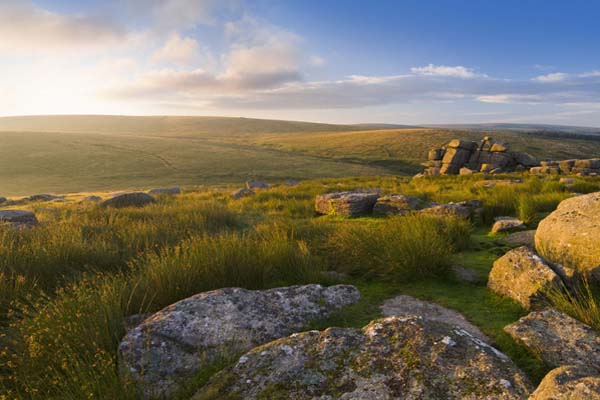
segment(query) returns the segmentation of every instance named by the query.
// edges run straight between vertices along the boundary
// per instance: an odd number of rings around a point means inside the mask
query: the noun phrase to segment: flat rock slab
[[[33,212],[22,210],[0,210],[0,224],[4,223],[9,224],[16,227],[20,227],[33,226],[39,224],[35,214]]]
[[[501,242],[510,246],[527,246],[532,248],[535,246],[534,239],[536,230],[524,230],[526,231],[516,232],[512,233],[500,239]]]
[[[137,383],[146,398],[169,398],[182,389],[190,379],[204,367],[222,358],[224,354],[233,355],[242,353],[259,345],[304,329],[310,321],[326,317],[333,312],[358,301],[361,296],[355,286],[343,285],[325,287],[313,284],[260,291],[254,291],[238,288],[227,288],[199,294],[173,304],[146,319],[138,326],[127,333],[119,346],[120,370],[123,378]]]
[[[587,325],[553,308],[549,308],[543,311],[533,312],[522,318],[518,321],[505,327],[504,330],[514,339],[526,347],[533,353],[539,355],[544,362],[553,368],[566,365],[576,365],[595,370],[600,370],[600,337],[599,333]]]
[[[563,366],[550,371],[544,378],[536,390],[529,398],[529,400],[550,400],[554,399],[575,400],[600,400],[600,376],[597,371],[587,369],[580,366]]]
[[[371,213],[379,197],[379,192],[336,192],[317,196],[315,200],[315,209],[317,213],[326,215],[355,216],[359,216]]]
[[[561,288],[563,283],[559,275],[538,255],[528,247],[523,246],[509,251],[503,256],[495,261],[489,275],[487,287],[492,291],[502,296],[508,297],[518,302],[526,309],[543,307],[546,302],[545,291],[554,288]]]
[[[428,319],[445,323],[463,329],[479,339],[488,343],[489,340],[476,326],[471,323],[461,314],[456,311],[449,309],[435,303],[420,300],[410,296],[404,295],[400,295],[387,300],[381,305],[382,314],[386,317],[394,316],[403,317],[414,315]]]
[[[218,373],[194,396],[193,400],[226,399],[372,399],[524,399],[533,390],[526,377],[504,354],[459,328],[415,316],[402,317],[389,317],[373,321],[362,329],[348,328],[330,328],[321,332],[313,331],[296,334],[253,349],[240,358],[237,364]]]
[[[513,217],[502,217],[497,219],[492,227],[491,232],[494,233],[507,233],[521,231],[526,230],[527,228],[523,221]]]
[[[423,209],[427,204],[421,199],[400,194],[393,194],[384,196],[378,198],[376,204],[374,205],[373,212],[377,214],[392,215],[390,214],[404,215],[409,213],[414,210]]]

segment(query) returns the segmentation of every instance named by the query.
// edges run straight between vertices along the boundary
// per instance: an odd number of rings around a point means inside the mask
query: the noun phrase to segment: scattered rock
[[[231,195],[234,199],[238,199],[249,196],[255,195],[255,193],[254,191],[244,187],[231,193]]]
[[[383,316],[388,317],[394,316],[401,317],[417,316],[431,320],[441,322],[463,329],[482,341],[489,342],[489,340],[476,326],[472,324],[460,313],[437,304],[417,299],[413,297],[405,295],[400,295],[387,300],[380,306]]]
[[[561,288],[562,281],[552,268],[526,245],[518,248],[511,250],[495,261],[489,275],[487,287],[494,292],[503,296],[509,297],[518,302],[526,309],[544,306],[546,299],[543,292],[551,288]]]
[[[156,188],[149,191],[149,194],[156,195],[176,195],[181,194],[181,189],[178,187],[171,187],[169,188]]]
[[[304,285],[260,291],[254,291],[238,288],[227,288],[199,294],[173,304],[146,319],[124,337],[119,347],[120,361],[120,371],[125,379],[131,379],[139,385],[146,398],[166,398],[177,393],[188,380],[204,367],[216,361],[223,353],[237,354],[305,328],[311,320],[326,317],[333,312],[358,301],[360,294],[354,286],[340,285],[325,288],[319,285]]]
[[[512,233],[500,239],[502,243],[512,246],[527,246],[531,248],[535,247],[534,238],[536,230],[524,230],[526,231],[516,232]]]
[[[424,201],[418,198],[397,194],[382,196],[378,198],[375,205],[374,204],[373,212],[377,214],[386,214],[384,215],[394,214],[405,215],[415,210],[422,209],[426,204]]]
[[[507,233],[525,230],[527,228],[524,222],[514,217],[498,217],[495,222],[491,230],[492,233]]]
[[[469,201],[457,202],[452,202],[445,204],[438,205],[436,204],[418,211],[424,214],[440,216],[453,216],[465,219],[469,219],[477,216],[482,211],[481,204],[478,200],[467,200]]]
[[[218,373],[192,399],[199,400],[230,398],[251,399],[273,398],[298,399],[466,399],[524,399],[532,389],[525,375],[503,354],[460,328],[415,316],[403,317],[389,317],[373,321],[362,329],[346,328],[330,328],[324,331],[310,331],[289,336],[252,350],[240,358],[237,364]]]
[[[462,266],[457,264],[452,265],[452,270],[456,278],[457,278],[461,281],[469,283],[473,283],[481,281],[478,275],[474,270]]]
[[[130,207],[143,207],[147,205],[156,202],[154,198],[148,194],[141,192],[135,192],[129,193],[121,194],[106,200],[102,202],[102,206],[109,207],[119,208]]]
[[[316,196],[315,209],[320,214],[338,215],[347,216],[358,216],[368,214],[372,212],[375,204],[379,196],[379,192],[338,192]]]
[[[17,228],[34,226],[38,224],[38,221],[35,214],[33,212],[22,210],[0,210],[0,224],[9,224]]]
[[[93,195],[89,196],[88,196],[82,199],[81,202],[98,202],[102,201],[102,197]]]
[[[595,279],[600,280],[600,246],[598,246],[600,234],[600,192],[577,196],[564,200],[559,204],[557,209],[540,222],[535,237],[536,250],[547,260],[554,263],[571,266],[583,274],[592,275]]]
[[[561,184],[570,185],[574,184],[576,179],[567,177],[561,177],[559,181]]]
[[[270,187],[269,186],[266,182],[257,180],[250,180],[246,182],[246,188],[250,190],[263,189],[267,189]]]
[[[0,205],[5,204],[3,203],[7,203],[7,201],[8,201],[6,197],[4,197],[0,196]]]
[[[513,339],[527,347],[532,353],[539,355],[544,362],[553,368],[566,365],[576,365],[595,370],[600,370],[600,338],[599,333],[587,325],[553,308],[549,308],[542,311],[532,312],[518,321],[503,328]]]
[[[544,378],[536,390],[529,398],[529,400],[545,400],[554,399],[559,400],[561,399],[570,400],[584,399],[589,400],[600,400],[600,376],[597,371],[589,370],[580,366],[563,366],[550,371]]]

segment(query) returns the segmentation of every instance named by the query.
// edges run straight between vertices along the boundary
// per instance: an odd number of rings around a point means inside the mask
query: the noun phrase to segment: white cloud
[[[429,64],[427,66],[419,67],[412,67],[411,72],[418,75],[437,76],[449,77],[468,78],[472,78],[478,76],[471,68],[467,68],[463,66],[449,66]]]
[[[569,74],[563,73],[552,73],[548,74],[535,77],[534,80],[540,82],[556,82],[563,81],[569,78]]]
[[[326,61],[323,57],[316,55],[312,55],[311,57],[310,55],[309,61],[310,65],[314,66],[319,67],[326,65]]]
[[[197,41],[190,37],[182,37],[176,33],[172,33],[169,37],[164,46],[155,51],[151,58],[156,62],[166,62],[180,64],[188,64],[199,61],[200,56],[200,47]]]
[[[491,95],[478,96],[477,100],[484,103],[512,104],[513,103],[536,104],[541,100],[541,97],[537,95],[511,94],[497,94]]]

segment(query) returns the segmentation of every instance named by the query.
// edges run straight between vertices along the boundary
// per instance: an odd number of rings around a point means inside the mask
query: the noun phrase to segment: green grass
[[[77,204],[80,195],[69,196],[64,202],[24,204],[39,214],[41,225],[31,230],[15,230],[0,226],[0,300],[2,308],[0,342],[0,386],[10,399],[136,399],[139,394],[118,379],[116,350],[128,315],[156,310],[192,294],[221,287],[238,286],[256,289],[310,282],[335,283],[323,270],[348,273],[347,281],[360,287],[362,301],[325,321],[316,321],[311,327],[344,326],[363,326],[381,314],[378,307],[383,300],[401,293],[440,303],[462,313],[492,339],[495,345],[509,356],[536,382],[546,370],[539,360],[514,343],[501,329],[526,313],[519,305],[491,294],[484,285],[493,261],[508,249],[488,234],[490,220],[499,215],[518,215],[524,209],[535,219],[552,210],[560,199],[573,194],[556,179],[511,175],[496,178],[520,178],[524,183],[484,188],[481,176],[409,180],[396,176],[335,178],[306,181],[295,187],[278,186],[244,199],[232,200],[228,188],[205,187],[192,189],[177,197],[162,197],[158,203],[139,209],[105,209]],[[484,205],[484,221],[475,226],[455,219],[420,216],[363,218],[317,217],[313,210],[315,194],[373,186],[385,193],[402,193],[440,202],[478,198]],[[478,279],[474,284],[458,282],[449,271],[454,262],[476,272]],[[577,184],[600,190],[598,178],[577,178]],[[205,382],[217,367],[198,376],[198,382]]]

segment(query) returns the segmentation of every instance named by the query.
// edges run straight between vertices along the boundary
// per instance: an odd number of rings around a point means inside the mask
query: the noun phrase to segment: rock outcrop
[[[533,251],[525,246],[511,250],[495,261],[489,275],[488,282],[488,288],[496,293],[510,298],[518,302],[526,309],[537,308],[545,305],[546,301],[544,292],[552,288],[562,288],[562,281],[558,274],[542,259]]]
[[[18,228],[25,227],[29,227],[39,224],[35,214],[33,212],[22,210],[0,210],[0,225],[4,224],[8,224]]]
[[[518,321],[505,327],[504,330],[514,339],[525,346],[534,354],[539,355],[542,360],[551,367],[558,367],[568,365],[575,365],[594,370],[600,370],[600,334],[589,326],[553,308],[540,311],[532,312]]]
[[[143,207],[147,205],[156,202],[154,198],[148,194],[141,192],[135,192],[131,193],[126,193],[115,196],[102,202],[101,205],[107,207],[121,208],[130,207]]]
[[[360,294],[354,286],[344,285],[325,287],[318,285],[304,285],[260,291],[254,291],[238,288],[227,288],[199,294],[178,302],[158,312],[127,333],[119,346],[120,370],[124,379],[130,379],[137,383],[147,398],[167,398],[180,390],[198,371],[216,361],[224,354],[238,354],[278,338],[284,337],[305,328],[311,320],[327,317],[331,313],[359,300]]]
[[[419,316],[434,321],[439,321],[464,330],[471,334],[482,341],[489,342],[489,340],[476,326],[471,323],[461,314],[456,311],[449,309],[435,303],[420,300],[410,296],[404,295],[400,295],[387,300],[380,306],[383,316],[388,317],[394,316],[399,317]]]
[[[242,356],[235,365],[216,374],[192,399],[199,400],[231,398],[250,399],[276,398],[295,399],[483,399],[524,399],[532,389],[526,377],[506,356],[461,328],[415,316],[402,317],[390,317],[373,321],[362,329],[346,328],[330,328],[321,332],[313,331],[295,334],[254,349]]]
[[[508,144],[504,143],[495,142],[489,137],[485,137],[480,143],[456,139],[450,141],[445,147],[438,149],[432,149],[428,155],[428,161],[423,164],[426,168],[424,175],[453,174],[470,174],[476,172],[492,173],[522,170],[533,166],[538,165],[538,161],[532,156],[526,153],[520,152],[510,151]]]
[[[178,187],[169,187],[167,188],[156,188],[149,191],[149,194],[154,195],[176,195],[181,194],[181,189]]]
[[[406,196],[401,194],[393,194],[384,196],[378,198],[374,206],[373,211],[375,214],[392,215],[405,215],[415,210],[421,209],[427,206],[427,203],[420,199],[415,197]]]
[[[498,217],[492,227],[491,232],[494,233],[510,233],[520,231],[527,229],[527,227],[524,222],[514,217]]]
[[[584,368],[580,366],[563,366],[550,371],[544,378],[535,391],[527,400],[584,400],[600,400],[600,376],[597,371]]]
[[[589,176],[600,175],[600,159],[569,159],[571,160],[553,161],[542,161],[539,166],[530,169],[531,174],[545,174],[558,175],[560,174],[569,175]]]
[[[359,216],[371,213],[379,196],[379,192],[336,192],[317,196],[315,202],[315,209],[319,214],[330,215],[353,216]]]
[[[600,246],[598,245],[600,236],[600,192],[577,196],[564,200],[558,205],[557,209],[540,222],[535,237],[536,249],[540,255],[550,262],[561,264],[576,269],[582,274],[590,275],[596,279],[600,279]]]

